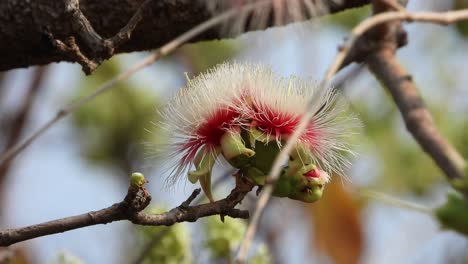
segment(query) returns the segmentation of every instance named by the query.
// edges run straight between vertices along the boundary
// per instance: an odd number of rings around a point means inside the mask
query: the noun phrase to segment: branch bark
[[[9,246],[13,244],[35,238],[64,232],[88,226],[110,223],[116,221],[128,220],[135,224],[142,225],[160,226],[162,225],[169,226],[181,222],[193,222],[200,218],[213,215],[229,216],[235,218],[248,218],[250,212],[233,208],[251,191],[254,185],[239,178],[241,176],[236,176],[236,186],[226,198],[212,203],[208,203],[194,206],[189,206],[192,202],[200,193],[200,189],[195,190],[190,197],[179,206],[165,213],[159,214],[149,214],[141,211],[147,207],[151,200],[151,197],[144,186],[136,187],[131,185],[123,201],[103,209],[75,216],[60,219],[26,227],[0,230],[0,246]]]
[[[434,161],[446,175],[451,180],[464,177],[463,170],[465,163],[463,158],[457,151],[440,133],[435,126],[431,114],[426,108],[424,103],[410,75],[397,60],[392,49],[388,48],[382,48],[368,57],[367,62],[368,67],[374,74],[384,85],[390,93],[400,111],[408,130],[423,149]]]
[[[397,49],[398,43],[395,32],[401,30],[401,20],[393,20],[379,25],[369,32],[366,36],[367,41],[374,43],[374,48],[366,58],[366,62],[370,70],[383,84],[390,93],[401,113],[408,130],[426,153],[431,157],[438,166],[445,174],[449,180],[460,179],[464,178],[463,171],[465,167],[465,160],[458,152],[438,130],[433,121],[431,114],[427,109],[410,75],[399,62],[395,55]],[[431,21],[439,23],[449,23],[463,16],[467,17],[468,11],[460,11],[451,15],[447,12],[445,18],[442,14],[438,15],[427,15],[426,18],[415,16],[414,17],[423,21]],[[380,13],[392,10],[385,1],[379,0],[373,0],[374,13]]]
[[[131,1],[109,0],[98,1],[84,0],[62,0],[58,1],[40,0],[35,1],[23,0],[1,0],[0,5],[0,66],[0,71],[29,66],[64,61],[80,63],[84,71],[89,74],[104,60],[118,53],[148,50],[157,48],[184,32],[210,18],[211,14],[207,10],[203,1],[185,0],[139,0]],[[333,13],[347,9],[368,4],[370,0],[341,1],[339,5],[333,1],[326,1],[329,11]],[[216,39],[220,37],[219,29],[215,28],[204,33],[192,41]]]

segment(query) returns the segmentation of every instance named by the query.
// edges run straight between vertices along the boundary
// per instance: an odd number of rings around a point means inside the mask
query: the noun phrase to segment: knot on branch
[[[143,2],[133,16],[125,26],[111,38],[106,39],[100,36],[95,30],[89,21],[80,9],[78,0],[64,0],[64,14],[70,23],[73,30],[72,34],[64,39],[56,39],[50,29],[46,28],[43,32],[57,52],[69,59],[70,61],[79,63],[82,67],[83,72],[88,75],[92,73],[103,61],[108,59],[113,56],[117,48],[130,40],[133,32],[144,16],[147,8],[153,0],[147,0]]]
[[[152,198],[148,191],[146,189],[144,185],[139,186],[135,186],[131,185],[128,189],[127,195],[126,196],[121,204],[124,213],[130,216],[135,214],[145,209],[149,204]]]

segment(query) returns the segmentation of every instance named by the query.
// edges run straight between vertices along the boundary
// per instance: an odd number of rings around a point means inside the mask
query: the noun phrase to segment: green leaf
[[[468,201],[465,197],[458,193],[448,193],[447,198],[447,202],[442,206],[436,209],[434,213],[436,217],[442,225],[443,227],[451,229],[468,236]]]

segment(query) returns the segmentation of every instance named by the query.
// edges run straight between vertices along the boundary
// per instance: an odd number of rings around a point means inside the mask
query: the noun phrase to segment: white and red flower
[[[171,141],[165,149],[165,156],[177,159],[172,168],[170,182],[174,182],[194,165],[198,173],[190,174],[192,183],[199,179],[202,184],[208,185],[209,175],[202,180],[201,175],[208,175],[220,154],[229,160],[233,154],[228,152],[222,137],[227,134],[234,138],[229,147],[235,146],[242,154],[254,155],[255,148],[248,149],[244,145],[246,138],[241,136],[241,132],[248,133],[251,139],[267,144],[275,144],[280,148],[297,127],[307,108],[307,104],[312,102],[312,109],[315,113],[306,130],[299,139],[298,145],[305,149],[308,157],[298,156],[303,160],[307,159],[322,169],[324,174],[334,172],[342,174],[344,169],[349,163],[345,154],[351,152],[348,147],[347,139],[358,122],[352,115],[346,114],[346,106],[331,88],[318,89],[317,85],[293,77],[287,78],[280,77],[264,66],[253,64],[225,63],[189,81],[188,86],[182,89],[166,106],[161,112],[163,119],[161,125],[170,133]],[[310,174],[305,176],[310,177],[318,176]]]

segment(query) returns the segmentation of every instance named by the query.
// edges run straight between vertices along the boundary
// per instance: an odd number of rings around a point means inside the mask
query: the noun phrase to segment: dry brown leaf
[[[332,177],[335,179],[326,186],[322,199],[317,202],[307,206],[307,211],[312,221],[312,238],[313,242],[310,246],[314,246],[319,253],[330,257],[334,264],[358,264],[363,248],[363,233],[360,212],[360,206],[349,191],[345,190],[342,181],[337,177]]]

